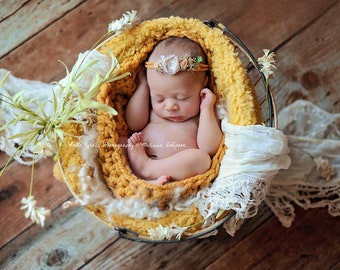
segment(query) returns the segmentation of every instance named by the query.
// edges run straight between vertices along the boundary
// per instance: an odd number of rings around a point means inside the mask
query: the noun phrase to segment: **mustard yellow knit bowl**
[[[123,237],[139,241],[151,241],[148,230],[160,226],[169,226],[174,223],[178,226],[188,228],[187,233],[182,240],[204,235],[225,222],[232,213],[226,213],[219,218],[214,225],[203,229],[204,220],[195,206],[185,210],[177,210],[171,207],[175,199],[184,201],[189,199],[203,189],[209,187],[218,174],[220,163],[226,151],[223,141],[213,159],[211,167],[206,173],[160,186],[151,184],[144,180],[137,177],[132,173],[122,147],[117,147],[123,137],[128,137],[130,132],[126,123],[124,110],[129,99],[137,88],[137,74],[150,53],[158,42],[171,36],[187,37],[200,44],[205,51],[208,59],[210,74],[210,87],[219,98],[227,101],[229,122],[238,125],[250,125],[262,122],[261,117],[261,108],[255,88],[257,83],[249,74],[244,62],[239,55],[245,54],[249,64],[249,53],[236,37],[228,35],[225,28],[215,21],[203,22],[199,20],[174,17],[168,17],[144,21],[126,31],[114,36],[101,45],[100,51],[106,53],[109,48],[120,61],[120,73],[129,72],[131,76],[103,85],[97,98],[100,102],[110,105],[119,112],[115,116],[99,111],[96,124],[98,153],[97,160],[100,170],[100,180],[114,200],[131,200],[140,201],[157,209],[163,214],[156,218],[135,218],[120,213],[108,212],[105,206],[100,202],[92,202],[83,206],[92,214],[111,227],[116,228]],[[60,155],[63,171],[68,187],[76,198],[84,196],[84,189],[81,185],[76,167],[80,167],[85,163],[84,158],[76,147],[71,147],[79,142],[79,136],[83,135],[83,131],[78,125],[71,125],[65,128],[72,136],[66,137]]]

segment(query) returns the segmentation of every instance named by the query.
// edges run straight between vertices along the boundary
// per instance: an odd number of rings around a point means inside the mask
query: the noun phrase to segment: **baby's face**
[[[154,112],[160,117],[173,122],[183,122],[199,114],[200,108],[200,91],[206,86],[206,78],[205,74],[192,74],[195,72],[181,72],[175,75],[159,74],[157,71],[148,69],[147,72],[148,83],[150,88],[151,104]]]

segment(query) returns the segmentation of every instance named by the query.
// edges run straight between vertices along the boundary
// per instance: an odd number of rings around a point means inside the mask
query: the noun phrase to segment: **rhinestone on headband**
[[[170,55],[166,56],[162,55],[160,56],[160,60],[157,62],[146,62],[145,67],[151,69],[155,69],[160,73],[172,75],[174,75],[180,71],[204,71],[208,70],[208,65],[200,63],[202,62],[202,58],[201,56],[193,57],[187,54],[179,58],[178,56],[174,55]]]

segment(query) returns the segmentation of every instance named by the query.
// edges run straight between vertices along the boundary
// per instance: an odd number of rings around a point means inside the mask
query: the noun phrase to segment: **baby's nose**
[[[171,111],[178,110],[178,106],[175,102],[171,101],[168,101],[166,104],[166,109],[167,111]]]

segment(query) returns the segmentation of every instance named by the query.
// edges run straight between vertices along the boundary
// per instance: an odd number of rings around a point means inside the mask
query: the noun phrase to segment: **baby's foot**
[[[143,175],[144,175],[143,171],[144,171],[146,167],[146,163],[148,162],[149,158],[147,155],[143,146],[142,139],[142,135],[141,131],[136,133],[132,134],[130,138],[128,140],[128,155],[129,161],[131,168],[137,176],[144,177]]]
[[[164,175],[159,177],[155,180],[149,180],[148,182],[152,184],[161,185],[163,185],[167,183],[171,180],[171,177],[167,175]]]

